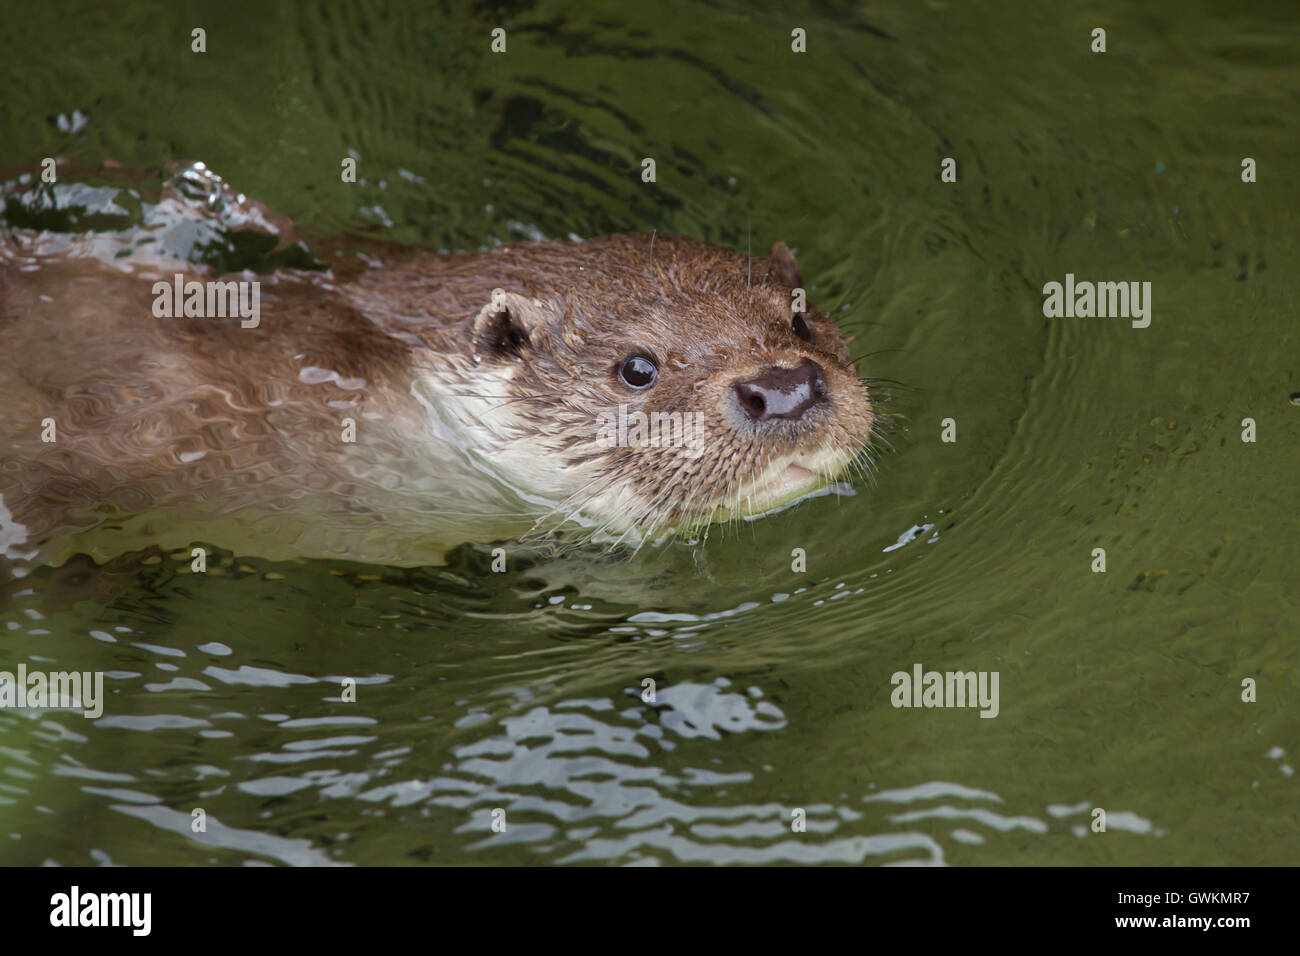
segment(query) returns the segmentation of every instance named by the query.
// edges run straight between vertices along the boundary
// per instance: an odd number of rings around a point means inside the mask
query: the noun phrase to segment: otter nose
[[[777,418],[799,420],[813,407],[826,401],[827,388],[822,368],[811,360],[806,360],[795,368],[768,368],[752,380],[736,383],[733,387],[741,407],[749,418],[756,421],[766,421]]]

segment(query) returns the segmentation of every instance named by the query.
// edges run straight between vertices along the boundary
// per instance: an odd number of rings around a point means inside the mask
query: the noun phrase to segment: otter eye
[[[813,339],[812,332],[802,314],[796,313],[793,317],[792,324],[792,328],[796,336],[806,342],[811,343]]]
[[[626,359],[620,369],[619,375],[623,382],[630,387],[636,389],[644,389],[654,384],[658,375],[658,366],[650,359],[641,355],[635,355]]]

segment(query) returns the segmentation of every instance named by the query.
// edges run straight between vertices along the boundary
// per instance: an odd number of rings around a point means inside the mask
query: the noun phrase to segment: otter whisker
[[[897,353],[905,353],[909,350],[901,347],[889,347],[864,352],[857,354],[851,354],[850,359],[850,364],[855,365],[864,359],[884,354]]]

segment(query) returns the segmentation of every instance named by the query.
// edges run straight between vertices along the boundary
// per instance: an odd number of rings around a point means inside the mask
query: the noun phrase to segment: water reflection
[[[447,726],[425,714],[401,722],[364,713],[321,713],[322,706],[337,706],[337,680],[264,665],[214,666],[172,647],[136,640],[130,646],[195,667],[225,689],[217,708],[211,687],[181,675],[160,684],[138,671],[116,670],[113,691],[142,713],[115,713],[90,723],[26,713],[0,715],[6,732],[0,802],[10,805],[36,800],[101,809],[168,833],[167,858],[308,865],[379,862],[367,839],[379,820],[415,847],[430,840],[464,860],[520,862],[518,854],[565,863],[833,863],[944,864],[951,845],[978,845],[1012,831],[1039,836],[1065,827],[1082,837],[1091,803],[1053,804],[1043,813],[1009,809],[1001,795],[940,780],[862,794],[823,795],[792,803],[788,791],[805,787],[796,766],[753,765],[746,755],[760,737],[790,731],[790,717],[752,681],[742,687],[723,677],[657,686],[649,702],[642,687],[627,687],[617,696],[588,696],[540,702],[535,687],[506,687],[457,703],[449,725],[463,740],[446,747]],[[1109,827],[1148,837],[1161,833],[1135,813],[1114,812]],[[282,691],[283,712],[256,712],[268,687]],[[67,850],[34,862],[85,863]],[[128,847],[149,837],[138,831],[128,839],[114,826],[115,842]],[[383,689],[393,678],[374,675],[363,686]],[[207,652],[228,653],[227,645],[208,642]],[[193,827],[197,808],[203,810],[205,828]],[[147,760],[146,753],[190,756]],[[492,825],[504,810],[504,831]],[[96,769],[98,763],[137,771]]]

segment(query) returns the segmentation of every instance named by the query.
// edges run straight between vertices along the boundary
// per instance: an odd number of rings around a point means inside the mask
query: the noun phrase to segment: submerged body
[[[435,564],[455,544],[517,537],[533,529],[575,526],[604,539],[639,541],[769,509],[811,491],[846,470],[865,450],[875,421],[870,395],[853,372],[842,335],[826,317],[800,306],[798,267],[783,245],[756,259],[684,236],[616,235],[576,242],[533,242],[456,255],[387,247],[371,255],[332,253],[325,273],[292,270],[224,277],[258,283],[259,318],[167,316],[158,304],[169,284],[218,279],[197,266],[160,257],[92,255],[68,238],[13,231],[0,242],[0,394],[0,551],[10,558],[56,561],[79,550],[100,558],[153,545],[171,548],[202,542],[265,557],[330,556],[401,565]]]

